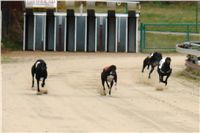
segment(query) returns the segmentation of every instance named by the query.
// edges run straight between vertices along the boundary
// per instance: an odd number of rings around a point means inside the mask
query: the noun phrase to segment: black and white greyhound
[[[101,74],[101,79],[103,87],[104,93],[105,96],[106,94],[105,90],[105,86],[104,83],[105,85],[105,81],[109,90],[109,95],[111,95],[111,90],[114,83],[116,87],[117,83],[117,76],[116,69],[117,69],[115,65],[112,65],[104,68],[102,73]]]
[[[37,90],[39,94],[40,91],[39,82],[42,78],[42,82],[41,86],[44,87],[45,83],[45,81],[48,75],[47,70],[47,66],[44,60],[40,59],[36,61],[32,67],[31,71],[32,75],[32,87],[34,87],[34,75],[37,81]]]
[[[157,70],[159,75],[159,81],[163,83],[165,83],[165,85],[167,85],[167,81],[172,72],[172,68],[170,68],[171,58],[169,57],[165,57],[167,58],[163,58],[160,62],[159,66]],[[163,80],[163,77],[166,76],[165,80]]]

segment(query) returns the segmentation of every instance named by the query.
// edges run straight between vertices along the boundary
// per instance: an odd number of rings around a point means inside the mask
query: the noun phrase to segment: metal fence
[[[141,52],[164,51],[168,52],[169,51],[175,51],[176,47],[176,44],[179,43],[186,41],[200,41],[200,24],[193,23],[175,24],[145,24],[141,23],[140,28],[140,50]]]

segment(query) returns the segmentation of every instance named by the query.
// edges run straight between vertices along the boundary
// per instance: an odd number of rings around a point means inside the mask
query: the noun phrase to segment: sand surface
[[[166,132],[199,132],[199,96],[200,82],[196,81],[189,81],[176,75],[185,68],[184,63],[186,56],[181,54],[163,54],[172,58],[172,65],[173,73],[168,81],[168,86],[166,87],[158,82],[158,73],[154,71],[151,79],[148,79],[148,71],[142,74],[141,71],[142,63],[147,54],[136,54],[132,53],[128,54],[122,53],[74,53],[52,52],[9,52],[1,54],[10,60],[2,64],[2,80],[3,132],[34,132],[61,132],[65,133],[80,132]],[[46,61],[48,69],[48,76],[44,90],[48,90],[48,94],[36,95],[36,83],[34,88],[31,88],[31,67],[36,60],[41,58]],[[117,66],[118,80],[117,90],[112,89],[112,96],[101,96],[102,88],[100,78],[100,74],[104,66],[114,64]]]

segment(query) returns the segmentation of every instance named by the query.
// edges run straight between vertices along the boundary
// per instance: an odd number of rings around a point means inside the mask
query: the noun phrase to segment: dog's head
[[[109,69],[111,70],[109,71],[116,71],[116,69],[117,69],[115,65],[111,65]]]
[[[47,67],[45,63],[40,63],[39,66],[43,72],[44,71],[48,68]]]
[[[165,61],[167,65],[168,63],[170,66],[171,61],[171,58],[169,57],[167,57]]]

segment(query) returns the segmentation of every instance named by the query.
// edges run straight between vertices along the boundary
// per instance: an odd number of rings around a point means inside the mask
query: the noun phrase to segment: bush
[[[5,39],[1,41],[3,42],[2,49],[16,50],[21,50],[22,48],[22,43],[20,42],[15,42]]]

